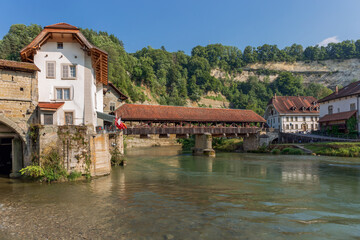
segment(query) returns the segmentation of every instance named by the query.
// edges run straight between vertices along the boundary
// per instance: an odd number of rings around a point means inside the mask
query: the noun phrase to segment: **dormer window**
[[[313,105],[315,106],[317,103],[316,101],[313,101],[312,104]]]
[[[314,108],[310,107],[308,109],[309,111],[313,111],[311,110]]]
[[[303,111],[305,110],[305,107],[303,106],[299,109]]]
[[[296,109],[295,105],[294,107],[293,105],[290,109],[290,110],[295,111]]]
[[[63,42],[58,42],[57,45],[57,49],[63,49]]]

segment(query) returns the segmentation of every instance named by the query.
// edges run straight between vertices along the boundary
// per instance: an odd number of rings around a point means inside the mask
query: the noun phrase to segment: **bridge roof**
[[[205,108],[184,107],[176,106],[149,105],[131,104],[124,104],[115,111],[116,115],[126,121],[160,121],[183,122],[226,122],[230,123],[251,122],[266,122],[265,119],[251,110],[229,109]]]

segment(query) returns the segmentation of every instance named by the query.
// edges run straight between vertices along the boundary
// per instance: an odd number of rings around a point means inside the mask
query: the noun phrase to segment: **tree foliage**
[[[310,95],[320,99],[332,92],[321,84],[311,83],[305,88],[301,77],[288,72],[276,73],[280,75],[271,83],[267,77],[263,82],[253,75],[245,82],[238,82],[231,80],[227,77],[223,79],[216,78],[211,75],[212,69],[218,68],[228,73],[240,72],[247,64],[285,61],[289,62],[298,61],[312,61],[332,59],[339,59],[360,58],[360,40],[355,41],[344,41],[340,43],[331,43],[325,47],[311,46],[304,49],[301,45],[295,44],[280,50],[276,45],[265,44],[257,47],[248,46],[242,51],[235,47],[218,44],[212,44],[205,46],[197,46],[192,49],[190,57],[182,51],[168,52],[163,45],[160,49],[155,49],[149,46],[130,54],[125,51],[124,44],[115,35],[89,29],[80,29],[85,37],[94,45],[108,52],[109,60],[108,79],[129,96],[131,102],[144,102],[147,98],[144,93],[145,88],[149,89],[151,94],[160,104],[179,105],[185,105],[187,100],[197,101],[205,94],[210,91],[224,94],[233,108],[252,109],[262,115],[269,99],[276,93],[280,95]],[[0,59],[20,60],[19,51],[36,37],[42,29],[40,25],[33,24],[28,26],[21,24],[16,24],[11,26],[9,31],[0,42]]]

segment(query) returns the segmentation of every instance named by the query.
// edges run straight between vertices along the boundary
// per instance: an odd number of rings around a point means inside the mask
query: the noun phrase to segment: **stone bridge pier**
[[[198,156],[206,156],[215,157],[215,152],[212,147],[212,135],[209,133],[205,133],[203,134],[196,134],[195,137],[195,146],[193,149],[193,155]]]

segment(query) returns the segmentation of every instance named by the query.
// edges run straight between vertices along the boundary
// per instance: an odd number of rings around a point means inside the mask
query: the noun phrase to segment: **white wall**
[[[351,103],[355,103],[355,109],[356,111],[358,107],[357,104],[357,97],[355,96],[350,96],[352,97],[343,98],[325,102],[321,103],[320,104],[320,117],[322,117],[328,114],[328,108],[331,104],[333,107],[333,113],[344,112],[350,111],[350,105]]]
[[[39,98],[39,102],[56,102],[56,94],[55,87],[66,87],[70,88],[70,100],[64,101],[65,103],[62,108],[58,110],[56,122],[57,125],[61,125],[65,124],[64,116],[64,112],[69,111],[74,111],[74,124],[77,125],[84,124],[84,104],[87,104],[84,100],[84,86],[85,58],[91,58],[81,49],[81,45],[77,43],[63,42],[63,49],[57,49],[57,42],[47,42],[38,50],[34,58],[34,62],[41,70],[38,74]],[[76,70],[77,78],[73,80],[61,80],[61,64],[71,64],[76,65]],[[55,72],[56,76],[54,79],[46,78],[46,61],[52,61],[56,62]],[[94,87],[92,88],[93,96],[90,97],[93,102],[93,106],[95,106],[95,94],[100,91],[95,85],[94,74],[92,70],[92,76],[91,76]],[[96,123],[96,115],[93,122]],[[64,100],[58,100],[58,102],[62,102]]]
[[[264,117],[267,121],[267,124],[271,127],[280,131],[281,132],[290,132],[295,133],[301,131],[303,131],[302,127],[302,123],[307,125],[307,131],[314,130],[318,130],[318,124],[319,114],[279,114],[273,106],[274,105],[269,105],[266,110],[265,113]],[[305,120],[304,122],[304,118],[305,116]]]

